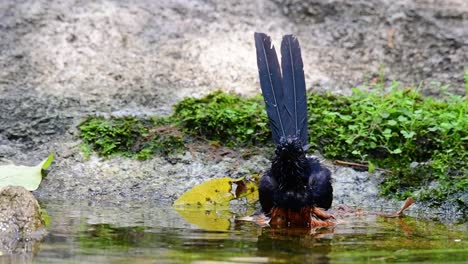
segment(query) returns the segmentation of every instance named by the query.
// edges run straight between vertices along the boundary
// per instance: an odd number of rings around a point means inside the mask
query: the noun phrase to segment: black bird
[[[270,224],[288,226],[332,226],[332,222],[324,220],[333,218],[318,208],[328,209],[331,207],[333,195],[330,170],[322,166],[318,160],[307,156],[306,153],[308,148],[307,103],[304,72],[299,43],[296,37],[292,35],[285,35],[282,40],[281,47],[281,71],[274,46],[272,45],[270,37],[262,33],[254,33],[261,88],[272,133],[273,139],[277,146],[271,167],[261,178],[259,186],[259,197],[262,209],[266,215],[271,217]]]

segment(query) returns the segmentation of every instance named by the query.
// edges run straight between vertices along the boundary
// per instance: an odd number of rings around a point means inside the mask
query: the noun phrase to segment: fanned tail
[[[307,103],[304,72],[299,43],[296,37],[292,35],[284,35],[281,45],[281,71],[280,69],[275,48],[272,46],[270,37],[263,33],[255,33],[255,41],[257,53],[257,61],[262,92],[265,102],[274,141],[278,145],[282,137],[294,136],[299,139],[303,147],[308,144],[307,109]]]
[[[266,105],[266,109],[272,131],[272,137],[276,144],[280,144],[280,139],[287,136],[287,131],[290,126],[291,119],[288,112],[285,107],[284,100],[284,94],[281,73],[275,49],[271,42],[270,37],[263,33],[254,33],[257,57],[257,62],[259,73],[261,87],[264,100]]]
[[[302,145],[304,146],[308,144],[307,110],[307,103],[304,73],[300,47],[299,43],[296,37],[292,35],[285,35],[282,40],[281,47],[281,63],[283,76],[282,81],[285,96],[284,105],[292,118],[291,122],[286,123],[290,126],[284,128],[286,135],[294,135],[301,140]]]

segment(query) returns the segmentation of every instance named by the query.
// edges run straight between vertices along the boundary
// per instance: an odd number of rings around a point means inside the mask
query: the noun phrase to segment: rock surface
[[[0,188],[0,255],[11,254],[18,255],[19,258],[29,258],[30,254],[35,250],[35,245],[45,234],[43,229],[44,223],[41,217],[40,207],[37,201],[32,194],[23,187],[15,186],[8,186]]]
[[[440,93],[441,85],[430,83],[434,81],[450,85],[448,92],[463,94],[463,73],[468,66],[468,2],[461,0],[434,1],[430,0],[363,1],[327,0],[323,1],[273,0],[202,1],[172,0],[150,1],[131,0],[69,1],[24,0],[0,2],[0,68],[0,158],[7,158],[22,164],[36,164],[51,152],[57,153],[55,164],[37,194],[43,199],[58,197],[62,198],[161,200],[171,201],[193,185],[209,178],[265,171],[268,161],[263,154],[244,160],[229,156],[209,160],[203,152],[194,157],[189,154],[183,155],[175,163],[159,157],[143,162],[119,158],[82,160],[78,146],[76,126],[86,115],[162,115],[169,114],[174,103],[186,96],[199,96],[219,88],[247,95],[259,92],[253,40],[253,31],[269,32],[277,46],[283,33],[294,33],[300,38],[308,87],[338,93],[349,93],[351,87],[374,82],[381,72],[389,84],[394,78],[405,85],[422,83],[421,90],[428,95]],[[335,197],[337,201],[352,200],[359,204],[374,201],[376,183],[365,174],[350,170],[336,169]],[[347,186],[339,179],[350,179]],[[355,185],[354,180],[367,183]]]

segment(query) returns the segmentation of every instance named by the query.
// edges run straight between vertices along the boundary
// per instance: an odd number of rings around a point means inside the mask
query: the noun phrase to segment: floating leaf
[[[174,206],[179,207],[183,206],[203,208],[226,207],[228,206],[230,201],[237,198],[247,197],[248,201],[252,202],[258,199],[258,190],[257,185],[254,181],[245,180],[244,178],[234,179],[227,177],[209,180],[196,186],[186,192],[174,202]]]
[[[7,186],[21,186],[25,188],[30,191],[36,190],[41,182],[42,178],[41,171],[48,168],[51,164],[55,155],[52,152],[49,157],[36,166],[19,166],[11,164],[0,166],[0,187]]]
[[[205,230],[224,231],[229,229],[232,216],[228,209],[230,200],[246,197],[249,203],[255,202],[258,198],[258,191],[257,184],[253,181],[247,180],[243,177],[238,179],[234,179],[227,177],[207,181],[196,186],[186,192],[178,199],[174,202],[174,206],[177,212],[188,222],[196,225]]]

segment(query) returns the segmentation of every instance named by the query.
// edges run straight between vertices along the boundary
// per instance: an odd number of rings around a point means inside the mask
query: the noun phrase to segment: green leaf
[[[399,117],[398,115],[398,121],[402,123],[406,123],[408,120],[408,118],[404,116],[400,115]]]
[[[54,158],[54,154],[52,153],[51,153],[46,160],[41,163],[42,164],[41,168],[45,170],[46,169],[52,164]]]
[[[392,134],[392,130],[388,128],[386,128],[382,133],[385,138],[390,138]]]
[[[393,154],[398,154],[402,153],[402,150],[399,148],[396,149],[390,152]]]
[[[370,161],[368,163],[368,172],[371,173],[375,172],[376,168],[375,164]]]
[[[39,186],[42,180],[42,176],[41,171],[48,168],[51,164],[55,155],[52,152],[49,157],[36,166],[29,166],[15,165],[11,164],[0,166],[0,187],[9,186],[21,186],[25,188],[30,191],[36,190]]]
[[[407,132],[409,131],[401,130],[400,132],[406,139],[410,139],[415,135],[417,134],[413,131]]]
[[[394,120],[390,120],[386,123],[388,123],[388,125],[393,126],[397,125],[397,122]]]
[[[348,115],[341,115],[340,113],[339,117],[343,120],[348,121],[352,120],[352,117]]]

